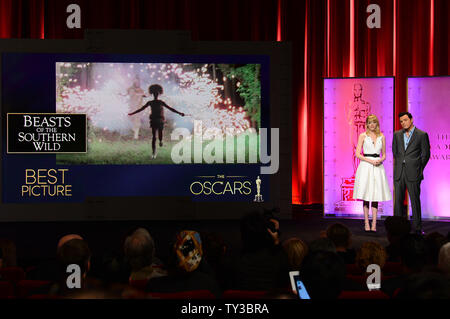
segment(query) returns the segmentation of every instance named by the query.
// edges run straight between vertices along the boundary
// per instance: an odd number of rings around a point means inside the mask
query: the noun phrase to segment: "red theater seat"
[[[22,280],[17,283],[17,297],[20,298],[26,298],[36,293],[37,290],[51,284],[51,282],[50,281],[30,280]]]
[[[225,299],[259,299],[263,298],[267,295],[267,291],[261,291],[241,290],[228,290],[223,293],[222,298]]]
[[[215,296],[210,291],[206,290],[197,290],[195,291],[186,291],[182,292],[166,293],[158,293],[152,292],[147,295],[149,298],[160,299],[215,299]]]
[[[14,295],[14,287],[12,283],[8,281],[0,281],[0,299],[4,299],[13,297]]]
[[[374,291],[342,291],[338,298],[339,299],[389,299],[388,295],[381,291],[376,290]]]
[[[0,273],[2,280],[11,281],[9,282],[15,283],[19,282],[21,280],[25,279],[25,273],[23,269],[19,267],[6,267],[0,269]]]

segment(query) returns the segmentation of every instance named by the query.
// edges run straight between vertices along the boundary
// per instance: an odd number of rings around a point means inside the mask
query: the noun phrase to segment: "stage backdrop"
[[[431,219],[440,218],[450,219],[450,167],[449,163],[450,159],[450,133],[449,124],[450,110],[449,106],[450,96],[450,76],[444,77],[420,77],[408,79],[408,99],[409,111],[413,116],[414,125],[418,128],[428,133],[430,142],[431,152],[431,157],[424,171],[424,179],[421,185],[421,197],[422,217]]]
[[[386,160],[383,164],[385,168],[391,191],[393,190],[393,169],[392,148],[394,99],[394,80],[390,77],[381,77],[377,78],[324,79],[324,216],[357,217],[363,217],[362,202],[353,200],[353,194],[354,178],[359,161],[355,156],[355,152],[359,135],[365,131],[365,122],[368,115],[375,114],[379,119],[381,132],[386,136]],[[379,215],[393,215],[393,200],[379,204]]]

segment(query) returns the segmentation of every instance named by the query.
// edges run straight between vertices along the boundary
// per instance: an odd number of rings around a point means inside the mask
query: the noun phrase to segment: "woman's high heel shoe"
[[[365,225],[365,232],[371,232],[370,227],[368,222],[366,222]]]

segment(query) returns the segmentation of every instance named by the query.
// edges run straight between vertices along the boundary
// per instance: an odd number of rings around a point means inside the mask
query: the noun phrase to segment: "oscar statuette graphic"
[[[358,138],[361,133],[365,132],[366,128],[365,123],[366,119],[371,113],[371,104],[367,101],[362,98],[363,87],[361,83],[355,83],[353,87],[353,97],[346,106],[346,111],[347,120],[349,127],[349,132],[350,142],[352,145],[352,155],[353,173],[352,178],[354,178],[357,168],[359,164],[359,159],[357,158],[355,153],[358,142]]]
[[[261,180],[259,176],[258,176],[256,180],[257,194],[258,195],[255,195],[254,203],[255,202],[263,202],[263,198],[261,194],[260,195],[261,184]]]

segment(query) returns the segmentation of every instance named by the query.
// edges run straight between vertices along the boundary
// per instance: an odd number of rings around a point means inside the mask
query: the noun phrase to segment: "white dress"
[[[355,180],[353,194],[353,198],[372,202],[388,201],[392,199],[383,164],[376,166],[364,161],[360,161],[360,162],[355,175]],[[364,154],[376,154],[380,155],[382,148],[382,136],[378,136],[374,145],[372,138],[371,138],[365,134],[363,145]],[[368,157],[374,160],[381,158],[379,157]]]

